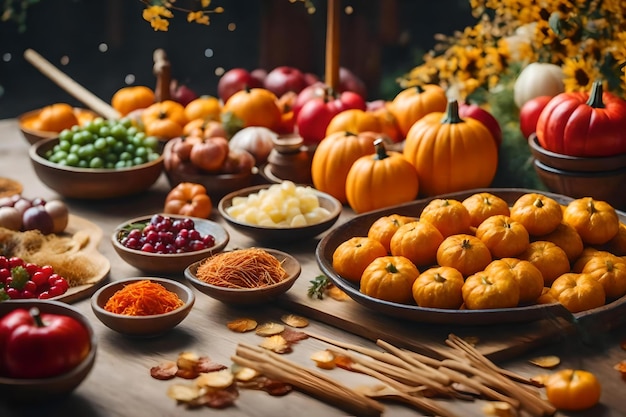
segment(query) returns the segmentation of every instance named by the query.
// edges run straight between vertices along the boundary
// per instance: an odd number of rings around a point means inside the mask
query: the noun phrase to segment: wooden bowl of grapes
[[[227,231],[217,223],[206,219],[172,214],[157,213],[131,219],[118,225],[111,236],[111,242],[117,254],[126,262],[141,271],[162,274],[182,274],[187,266],[195,262],[223,250],[229,242],[230,237]]]

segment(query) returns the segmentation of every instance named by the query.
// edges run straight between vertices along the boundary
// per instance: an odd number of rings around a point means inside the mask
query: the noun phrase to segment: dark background
[[[116,90],[129,84],[155,87],[156,79],[152,72],[154,50],[161,47],[165,50],[172,65],[172,77],[187,85],[199,94],[215,95],[220,72],[236,67],[249,69],[262,68],[269,70],[280,65],[290,65],[323,77],[325,55],[326,1],[314,1],[317,11],[311,15],[307,13],[302,3],[285,0],[213,0],[212,6],[224,6],[224,14],[212,14],[209,27],[187,22],[183,13],[177,14],[167,32],[155,32],[142,17],[143,4],[138,0],[42,0],[29,8],[25,31],[20,32],[17,25],[10,21],[0,23],[0,119],[15,117],[24,112],[57,102],[81,104],[24,59],[23,51],[31,47],[58,68],[99,97],[108,102]],[[342,0],[342,10],[351,6],[354,13],[341,15],[341,65],[351,70],[366,82],[369,99],[391,99],[400,89],[395,79],[418,64],[424,52],[433,46],[435,33],[449,34],[473,22],[467,0],[420,1],[416,0]],[[179,0],[176,5],[185,6],[185,0]]]

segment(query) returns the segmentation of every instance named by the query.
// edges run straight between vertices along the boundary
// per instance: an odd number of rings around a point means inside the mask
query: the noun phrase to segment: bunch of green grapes
[[[159,140],[155,136],[150,136],[134,125],[130,119],[108,120],[101,118],[97,118],[83,125],[76,125],[69,129],[62,130],[59,135],[59,143],[47,152],[45,156],[49,161],[62,165],[83,168],[122,169],[142,164],[159,158]]]

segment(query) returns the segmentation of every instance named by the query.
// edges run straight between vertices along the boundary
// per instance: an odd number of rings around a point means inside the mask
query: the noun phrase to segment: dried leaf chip
[[[281,334],[286,341],[290,344],[292,344],[309,338],[309,335],[301,331],[294,330],[289,328],[285,328],[285,329]]]
[[[247,382],[251,381],[259,376],[261,374],[257,370],[247,367],[242,366],[238,366],[238,367],[234,369],[234,374],[236,381]]]
[[[545,384],[549,378],[551,376],[548,374],[541,374],[530,378],[530,380],[538,386],[545,386]]]
[[[550,369],[554,368],[559,365],[561,361],[559,357],[554,355],[550,355],[546,356],[542,356],[530,359],[529,361],[530,363],[545,369]]]
[[[166,380],[173,379],[176,375],[178,368],[176,362],[172,361],[167,361],[159,364],[160,365],[155,366],[150,369],[150,373],[153,378],[161,380]]]
[[[195,380],[196,386],[201,387],[206,387],[214,389],[224,389],[230,386],[234,383],[234,376],[232,372],[228,369],[222,369],[222,370],[211,372],[205,373],[201,373]]]
[[[190,403],[188,403],[188,406],[205,406],[216,409],[222,409],[233,405],[238,397],[239,393],[236,387],[232,386],[227,389],[221,390],[209,390],[201,395]]]
[[[283,332],[285,329],[284,325],[278,323],[272,322],[268,322],[258,326],[255,331],[256,334],[264,337],[277,335]]]
[[[337,287],[333,285],[327,289],[327,294],[333,299],[337,301],[345,301],[350,299],[350,297],[343,291]]]
[[[308,326],[309,325],[309,321],[304,317],[292,314],[286,314],[281,317],[281,321],[287,325],[292,327],[299,328],[303,328]]]
[[[352,371],[352,365],[353,361],[348,356],[342,355],[336,355],[334,361],[337,367],[347,370]]]
[[[483,408],[483,412],[487,415],[491,416],[504,417],[516,417],[518,414],[516,410],[508,403],[500,401],[494,401],[486,404]]]
[[[329,370],[335,368],[335,358],[333,354],[328,350],[315,351],[311,356],[311,359],[315,362],[317,367]]]
[[[291,348],[289,343],[285,340],[283,336],[279,335],[275,335],[266,337],[263,341],[259,346],[261,347],[279,354],[291,352]]]
[[[289,384],[282,381],[275,380],[273,379],[265,378],[263,383],[261,387],[262,390],[273,396],[281,396],[285,395],[289,393],[293,390],[293,387]]]
[[[227,323],[227,327],[232,331],[236,332],[243,333],[254,330],[257,326],[257,321],[253,319],[245,318],[238,318]]]
[[[626,360],[623,360],[621,361],[615,365],[614,364],[614,369],[620,372],[623,378],[626,378]]]
[[[167,396],[179,402],[183,402],[185,403],[190,402],[199,397],[201,392],[198,387],[193,385],[187,384],[174,384],[167,388]]]
[[[179,369],[184,370],[194,370],[198,361],[199,361],[199,356],[193,352],[186,351],[182,352],[178,355],[176,363]]]
[[[199,373],[203,373],[219,371],[227,368],[227,366],[219,363],[213,362],[210,358],[205,356],[206,357],[200,357],[197,362],[194,370]]]

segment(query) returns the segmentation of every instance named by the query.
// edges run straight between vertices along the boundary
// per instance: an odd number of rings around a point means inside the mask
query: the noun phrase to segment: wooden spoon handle
[[[35,51],[31,49],[27,49],[24,53],[24,57],[28,61],[45,75],[70,94],[83,103],[92,110],[102,116],[108,119],[119,119],[121,115],[111,106],[99,98],[79,84],[57,68]]]

